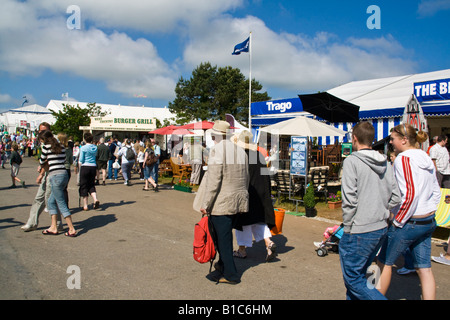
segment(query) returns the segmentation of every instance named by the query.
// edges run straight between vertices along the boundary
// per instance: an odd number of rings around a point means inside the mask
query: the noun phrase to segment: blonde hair
[[[61,145],[63,145],[65,147],[69,146],[68,145],[68,139],[66,134],[61,132],[57,134],[57,138]]]
[[[409,141],[411,146],[416,146],[414,147],[418,148],[420,144],[428,140],[428,135],[426,132],[422,131],[416,131],[416,130],[412,125],[408,124],[399,124],[393,128],[393,131],[402,136],[407,138]]]

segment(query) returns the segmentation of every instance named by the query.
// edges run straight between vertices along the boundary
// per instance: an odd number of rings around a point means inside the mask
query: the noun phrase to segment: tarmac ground
[[[236,300],[254,301],[299,300],[345,300],[345,292],[338,254],[331,252],[325,257],[319,257],[312,242],[321,241],[324,230],[335,223],[315,218],[308,218],[291,215],[285,215],[282,234],[272,237],[278,248],[278,256],[273,262],[265,262],[265,245],[261,242],[249,248],[247,258],[235,260],[242,277],[239,285],[217,284],[208,279],[209,264],[200,264],[193,259],[192,250],[194,226],[201,218],[201,214],[193,210],[192,205],[195,195],[178,191],[167,185],[163,185],[158,193],[142,191],[143,183],[134,173],[131,186],[125,186],[122,179],[106,182],[106,186],[97,185],[97,193],[101,204],[99,209],[83,212],[79,206],[78,189],[73,171],[69,186],[69,205],[78,237],[72,239],[61,234],[54,236],[41,234],[50,224],[49,214],[42,212],[37,231],[23,232],[20,228],[28,219],[31,204],[38,189],[36,182],[37,160],[25,157],[20,169],[19,178],[26,181],[26,188],[18,187],[11,190],[10,165],[0,171],[0,300],[194,300],[198,301],[211,300],[219,301]],[[421,291],[417,274],[398,276],[395,271],[387,297],[392,300],[419,300]],[[437,287],[437,300],[450,300],[450,267],[432,262],[432,267]],[[438,255],[445,250],[443,241],[433,241],[432,255]],[[400,260],[395,269],[402,266]]]

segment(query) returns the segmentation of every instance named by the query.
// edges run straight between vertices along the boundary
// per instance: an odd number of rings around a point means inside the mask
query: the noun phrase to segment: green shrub
[[[303,197],[305,208],[314,208],[316,204],[314,192],[314,189],[312,185],[313,184],[309,184],[306,190],[304,198]]]

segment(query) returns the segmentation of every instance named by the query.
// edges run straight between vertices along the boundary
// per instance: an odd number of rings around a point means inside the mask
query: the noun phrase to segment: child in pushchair
[[[336,225],[332,227],[327,228],[324,233],[323,241],[321,242],[314,242],[314,244],[317,248],[316,251],[318,256],[322,257],[328,254],[328,250],[330,250],[334,252],[338,252],[338,248],[339,242],[342,236],[344,228],[342,223],[340,226]]]

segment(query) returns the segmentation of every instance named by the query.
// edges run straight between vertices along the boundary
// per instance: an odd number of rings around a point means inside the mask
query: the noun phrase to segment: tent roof
[[[116,117],[132,117],[139,118],[137,117],[150,118],[156,118],[160,120],[168,119],[176,116],[166,107],[162,108],[151,107],[137,106],[131,106],[113,105],[101,103],[97,103],[96,105],[101,107],[102,111],[111,113],[107,116]],[[82,108],[86,108],[88,103],[86,102],[71,101],[57,100],[50,100],[46,108],[53,110],[57,112],[63,109],[63,104],[69,104],[74,106],[78,105]]]
[[[28,105],[18,108],[9,110],[8,112],[27,113],[47,114],[50,114],[50,111],[46,108],[37,104],[31,104],[33,105]]]
[[[450,78],[450,69],[432,72],[416,74],[402,76],[351,82],[331,89],[326,92],[359,106],[360,106],[360,112],[365,111],[373,111],[382,109],[401,108],[405,107],[414,91],[414,83]]]
[[[259,130],[261,131],[279,135],[288,135],[309,136],[313,137],[324,136],[344,136],[346,132],[317,120],[310,118],[301,116],[303,117],[298,117],[287,120],[270,125]]]

